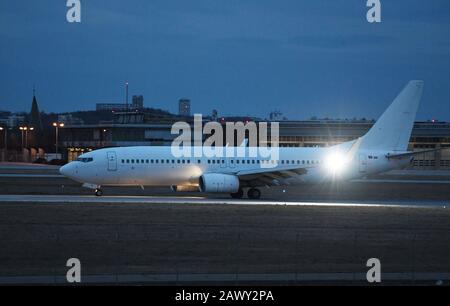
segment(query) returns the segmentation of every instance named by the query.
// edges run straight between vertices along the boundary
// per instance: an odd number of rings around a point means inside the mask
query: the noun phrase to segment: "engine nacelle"
[[[206,173],[201,176],[199,180],[199,185],[200,191],[205,192],[217,192],[236,193],[239,189],[239,180],[237,176],[228,174]]]

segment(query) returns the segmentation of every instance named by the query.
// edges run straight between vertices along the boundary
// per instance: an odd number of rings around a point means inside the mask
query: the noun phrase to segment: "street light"
[[[5,127],[0,127],[0,131],[4,131],[4,147],[6,153],[7,151],[7,127],[3,128]]]
[[[55,138],[56,158],[58,158],[58,134],[59,128],[60,128],[64,127],[64,123],[62,122],[53,122],[53,124],[52,124],[55,128],[56,132],[55,134]]]
[[[24,131],[25,133],[25,147],[29,146],[28,145],[28,131],[33,131],[34,129],[34,127],[24,126],[20,126],[19,129],[21,130],[22,134],[22,148],[24,148]]]
[[[27,137],[28,131],[26,131],[26,139],[25,137],[26,141],[26,145],[28,148],[28,138]],[[34,127],[28,127],[30,128],[27,130],[32,131],[34,130]]]
[[[24,147],[24,131],[27,131],[28,129],[28,127],[24,126],[20,126],[19,128],[21,131],[21,146],[23,150]]]

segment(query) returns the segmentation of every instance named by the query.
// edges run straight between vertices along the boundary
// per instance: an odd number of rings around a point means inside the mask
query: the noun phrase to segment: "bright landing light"
[[[348,160],[345,154],[336,151],[334,152],[330,152],[328,156],[325,158],[324,163],[325,168],[331,173],[334,174],[339,174],[343,172],[347,166]]]

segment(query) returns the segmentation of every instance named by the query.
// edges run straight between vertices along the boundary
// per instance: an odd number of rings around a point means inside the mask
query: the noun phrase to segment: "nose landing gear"
[[[83,183],[82,187],[92,189],[90,190],[94,190],[94,194],[97,196],[102,196],[103,194],[103,192],[100,185],[89,183]]]
[[[98,196],[102,196],[103,194],[103,193],[102,189],[98,188],[96,188],[95,191],[95,195]]]

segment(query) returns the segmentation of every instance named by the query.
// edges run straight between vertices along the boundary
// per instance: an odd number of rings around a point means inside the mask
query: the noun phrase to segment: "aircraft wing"
[[[293,166],[289,167],[286,167],[282,169],[278,168],[277,169],[271,168],[261,168],[257,170],[246,170],[237,172],[236,174],[239,178],[240,181],[249,186],[268,186],[287,185],[286,180],[290,178],[295,177],[306,174],[308,170],[306,167]]]
[[[439,151],[446,148],[440,148],[438,149],[434,149],[418,151],[401,153],[395,154],[397,153],[390,153],[386,154],[386,158],[390,159],[393,158],[399,158],[412,156],[420,154],[434,152]]]

